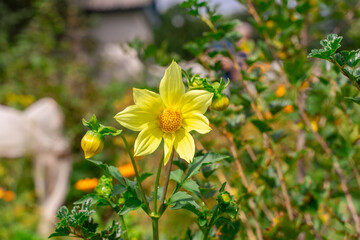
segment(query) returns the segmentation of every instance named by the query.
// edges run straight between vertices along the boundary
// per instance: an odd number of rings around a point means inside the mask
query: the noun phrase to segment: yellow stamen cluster
[[[161,128],[164,132],[172,133],[179,129],[181,127],[182,121],[182,117],[179,111],[177,111],[170,109],[166,109],[160,114],[159,119],[159,124]]]

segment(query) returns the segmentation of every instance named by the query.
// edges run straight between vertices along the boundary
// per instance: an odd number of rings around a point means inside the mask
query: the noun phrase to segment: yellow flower
[[[284,85],[282,84],[280,84],[277,89],[275,93],[277,97],[283,97],[286,93],[286,89]]]
[[[208,119],[203,115],[210,105],[213,94],[203,90],[193,90],[185,93],[185,87],[182,81],[181,68],[174,60],[167,69],[163,78],[160,83],[159,94],[153,92],[145,89],[133,89],[133,94],[135,105],[131,105],[115,116],[115,119],[123,126],[134,131],[141,131],[135,140],[134,153],[135,156],[142,156],[150,154],[156,150],[163,139],[164,141],[164,164],[168,163],[173,147],[180,157],[188,162],[192,161],[195,151],[194,139],[189,132],[194,130],[202,134],[208,133],[211,130]]]
[[[104,144],[103,142],[103,138],[100,133],[97,132],[92,130],[89,130],[84,136],[81,141],[81,146],[84,152],[85,158],[87,159],[92,157],[96,155],[102,151],[103,149]]]

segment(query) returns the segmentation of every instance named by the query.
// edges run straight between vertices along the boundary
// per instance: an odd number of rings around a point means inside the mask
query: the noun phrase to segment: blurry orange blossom
[[[282,84],[280,84],[277,89],[275,93],[277,97],[283,97],[286,93],[286,89],[284,85]]]
[[[271,112],[267,110],[264,114],[265,119],[269,120],[272,119],[273,116],[272,116]]]
[[[16,195],[15,194],[14,192],[10,191],[4,191],[3,195],[3,199],[8,202],[12,201],[14,200]]]
[[[82,191],[90,191],[94,189],[98,185],[99,181],[97,178],[84,178],[86,179],[81,179],[76,182],[74,186],[75,186],[75,189]]]
[[[283,110],[284,113],[291,113],[295,110],[294,109],[292,105],[288,105],[284,107]]]
[[[122,165],[118,167],[119,170],[122,176],[123,175],[125,177],[130,177],[135,175],[135,171],[132,164],[131,163],[127,163],[129,164]]]

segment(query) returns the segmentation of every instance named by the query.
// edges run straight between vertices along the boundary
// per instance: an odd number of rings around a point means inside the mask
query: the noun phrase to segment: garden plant
[[[359,4],[355,1],[328,1],[314,0],[282,1],[240,0],[248,14],[241,21],[224,17],[206,1],[188,0],[181,3],[182,10],[200,22],[206,31],[183,46],[189,56],[185,57],[152,44],[146,44],[136,40],[129,44],[136,51],[140,61],[164,66],[161,78],[157,79],[156,87],[140,86],[132,90],[133,102],[110,114],[118,124],[107,123],[109,113],[98,106],[90,119],[83,119],[85,134],[77,143],[83,150],[86,164],[98,167],[103,175],[99,178],[77,183],[76,188],[91,191],[74,202],[62,207],[57,214],[58,222],[50,238],[62,237],[94,240],[137,239],[317,239],[360,239],[360,221],[359,124],[360,58],[358,26]],[[110,163],[109,154],[103,154],[109,148],[122,149],[131,163],[125,170]],[[142,222],[140,233],[136,231],[135,213],[148,218]],[[250,38],[240,30],[246,21],[251,27],[253,34]],[[185,62],[196,63],[199,68],[185,68]],[[0,72],[4,77],[8,73],[2,67],[0,57]],[[324,21],[328,27],[323,31],[317,30]],[[69,110],[79,107],[74,102]],[[89,92],[97,90],[91,85]],[[151,229],[151,234],[146,233],[146,229]]]

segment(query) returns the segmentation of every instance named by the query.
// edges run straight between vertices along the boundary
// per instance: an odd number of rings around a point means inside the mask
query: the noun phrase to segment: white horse
[[[33,166],[33,175],[35,190],[41,210],[41,219],[38,228],[40,234],[47,236],[54,227],[55,217],[57,211],[64,201],[68,190],[69,178],[72,167],[70,159],[70,152],[68,140],[63,135],[64,116],[58,104],[52,98],[43,98],[31,105],[24,111],[19,111],[9,107],[0,105],[0,158],[17,158],[25,156],[30,156],[34,162]]]

